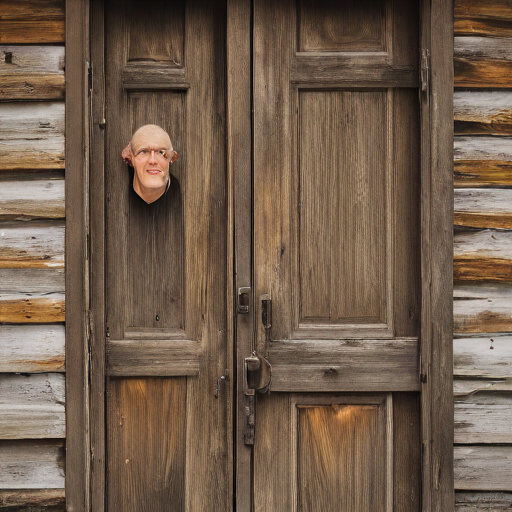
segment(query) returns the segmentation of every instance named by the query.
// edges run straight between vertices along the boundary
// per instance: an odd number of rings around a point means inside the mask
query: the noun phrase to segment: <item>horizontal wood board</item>
[[[474,492],[457,492],[455,495],[455,512],[501,512],[510,511],[512,508],[512,493],[494,492],[491,493],[487,492],[478,493]]]
[[[65,512],[65,493],[64,489],[52,489],[50,490],[6,490],[0,491],[0,512]]]

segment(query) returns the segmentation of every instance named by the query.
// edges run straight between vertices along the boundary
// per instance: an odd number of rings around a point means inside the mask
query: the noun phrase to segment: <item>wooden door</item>
[[[257,396],[254,453],[253,501],[256,512],[324,512],[413,511],[420,510],[421,477],[419,336],[421,314],[420,239],[419,5],[408,0],[282,0],[255,0],[254,5],[254,233],[254,299],[256,306],[256,351],[272,365],[271,393]],[[271,321],[262,319],[261,296],[271,299]]]
[[[225,41],[226,9],[222,2],[200,1],[149,2],[110,0],[94,4],[93,56],[93,70],[98,69],[104,57],[104,103],[95,101],[95,111],[105,146],[103,175],[92,165],[95,179],[92,197],[104,196],[94,204],[104,208],[104,242],[98,241],[99,222],[94,226],[97,252],[104,248],[104,296],[98,283],[102,276],[92,276],[96,286],[93,299],[97,330],[92,366],[94,416],[92,484],[93,509],[112,512],[229,511],[232,499],[232,459],[229,380],[231,359],[228,332],[227,284],[228,280],[225,130]],[[121,152],[137,128],[150,123],[164,127],[181,157],[171,168],[172,179],[169,191],[153,204],[146,204],[132,190],[133,170],[122,161]],[[106,392],[105,410],[101,400]]]

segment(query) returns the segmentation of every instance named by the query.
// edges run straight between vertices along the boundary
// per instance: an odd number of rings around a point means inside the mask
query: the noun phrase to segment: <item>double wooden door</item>
[[[94,510],[216,512],[419,511],[421,494],[420,379],[421,280],[420,275],[420,136],[419,5],[407,0],[257,0],[253,2],[188,0],[167,2],[106,0],[92,5],[92,107],[94,124],[91,197],[104,197],[91,246],[104,257],[93,269],[95,331],[91,362],[92,500]],[[173,183],[164,197],[148,206],[131,190],[132,173],[120,156],[134,129],[149,122],[166,128],[181,158],[172,167]]]

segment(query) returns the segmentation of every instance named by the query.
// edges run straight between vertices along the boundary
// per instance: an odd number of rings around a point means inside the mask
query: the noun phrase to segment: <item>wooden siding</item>
[[[512,190],[512,30],[512,3],[508,0],[455,0],[455,10],[454,173],[454,332],[455,466],[456,512],[495,512],[512,509],[512,335]]]
[[[40,511],[55,512],[65,510],[64,476],[65,468],[65,382],[64,221],[65,217],[64,170],[64,99],[65,93],[64,0],[3,0],[0,4],[0,510]]]

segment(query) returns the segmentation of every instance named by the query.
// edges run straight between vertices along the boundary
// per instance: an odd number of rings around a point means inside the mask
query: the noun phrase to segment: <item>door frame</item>
[[[104,510],[105,445],[102,418],[105,414],[103,373],[104,359],[104,318],[93,312],[104,311],[103,263],[104,191],[101,187],[89,187],[89,183],[102,183],[104,143],[104,53],[97,50],[105,41],[102,20],[103,0],[66,0],[66,374],[66,510],[77,512]],[[453,0],[421,0],[421,47],[423,54],[424,89],[421,93],[421,221],[423,228],[421,238],[422,317],[420,362],[421,374],[422,504],[421,512],[448,512],[454,510],[453,443],[454,430],[453,401],[453,116]],[[229,268],[227,291],[228,303],[235,305],[235,290],[252,284],[251,251],[252,126],[251,95],[246,93],[252,87],[251,28],[251,0],[227,0],[227,101],[228,249],[235,258]],[[235,422],[235,442],[238,449],[235,465],[236,512],[249,512],[251,508],[251,450],[243,444],[243,412],[237,411]],[[237,338],[237,353],[250,355],[253,333],[252,315],[231,314],[230,344]],[[242,403],[245,386],[245,372],[240,355],[236,362],[237,402]],[[91,39],[100,44],[90,45]]]

